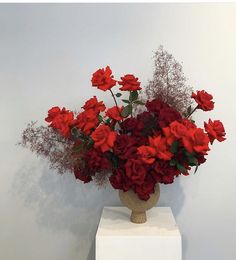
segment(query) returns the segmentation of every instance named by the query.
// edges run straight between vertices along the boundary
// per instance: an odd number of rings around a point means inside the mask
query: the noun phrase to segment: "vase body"
[[[119,190],[119,195],[120,199],[124,206],[128,208],[132,211],[131,216],[130,218],[131,222],[139,224],[145,223],[147,221],[146,212],[146,211],[150,209],[156,205],[160,196],[160,187],[158,183],[157,183],[155,187],[155,192],[151,194],[150,193],[150,197],[146,202],[145,200],[141,200],[136,193],[132,190],[125,192],[121,190]]]

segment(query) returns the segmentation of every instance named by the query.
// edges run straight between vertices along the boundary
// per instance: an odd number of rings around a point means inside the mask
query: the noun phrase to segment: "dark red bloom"
[[[147,176],[144,181],[141,185],[135,185],[134,190],[137,194],[139,198],[146,201],[147,200],[150,198],[150,194],[154,193],[155,192],[155,188],[156,182],[154,178],[150,175],[147,175]]]
[[[125,171],[128,178],[134,183],[141,185],[143,182],[145,178],[147,173],[147,169],[141,160],[137,159],[130,159],[126,162],[125,167]]]
[[[110,176],[109,180],[114,189],[119,189],[124,191],[128,191],[131,188],[132,184],[131,180],[127,177],[123,169],[119,168],[115,170],[114,170],[112,175]]]
[[[124,134],[120,134],[122,135],[117,135],[117,137],[113,147],[113,152],[120,158],[126,160],[124,159],[128,159],[134,157],[135,154],[136,156],[137,149],[136,144],[137,146],[136,141],[134,137]]]
[[[161,128],[168,126],[171,122],[178,120],[180,120],[182,118],[179,112],[173,108],[169,107],[168,107],[161,109],[159,114],[158,121],[159,124]]]
[[[89,168],[93,171],[98,172],[108,170],[110,167],[110,162],[107,158],[105,154],[100,151],[100,150],[93,148],[86,154],[86,158],[85,158]]]
[[[155,114],[159,115],[160,111],[165,108],[166,108],[170,107],[165,103],[160,100],[161,99],[156,98],[156,99],[151,100],[153,101],[147,101],[146,104],[147,105],[145,105],[149,112],[151,112]]]
[[[111,89],[112,87],[116,85],[116,80],[113,79],[112,71],[111,70],[109,66],[108,65],[105,69],[103,68],[98,70],[94,73],[93,73],[91,81],[92,82],[92,86],[96,87],[104,91]]]
[[[165,184],[169,184],[174,182],[174,178],[180,174],[180,171],[174,167],[170,166],[168,162],[162,161],[157,161],[153,166],[152,175],[155,179],[157,182]]]
[[[193,92],[191,97],[197,102],[198,106],[198,108],[203,110],[205,111],[209,111],[213,109],[214,107],[214,102],[212,101],[213,97],[212,95],[207,93],[206,91],[202,90],[201,91],[197,91],[197,94],[194,93]]]
[[[125,91],[132,91],[139,90],[141,89],[140,84],[140,83],[137,78],[133,75],[132,74],[128,74],[123,77],[121,77],[121,79],[122,81],[117,82],[120,83],[118,84],[123,86],[120,89],[120,90]]]
[[[91,176],[86,174],[85,172],[81,170],[76,168],[74,171],[75,178],[80,180],[84,182],[84,183],[88,183],[88,182],[92,181],[92,177]]]
[[[212,144],[215,139],[221,142],[225,140],[226,140],[225,135],[226,135],[224,127],[221,121],[220,120],[216,120],[212,121],[213,120],[209,119],[208,123],[204,122],[204,126],[210,140],[211,144]]]

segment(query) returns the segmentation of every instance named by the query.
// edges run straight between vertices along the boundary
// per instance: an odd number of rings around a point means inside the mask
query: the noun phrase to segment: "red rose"
[[[91,81],[92,82],[92,86],[96,87],[104,91],[111,89],[112,87],[116,85],[116,81],[113,78],[112,72],[109,66],[108,65],[105,69],[103,68],[98,70],[94,73],[93,73]]]
[[[169,107],[167,107],[162,109],[161,108],[159,115],[158,122],[161,128],[168,126],[171,122],[178,120],[180,120],[182,118],[179,112],[173,108]]]
[[[153,169],[152,173],[151,171],[153,177],[154,177],[157,182],[165,184],[170,184],[174,182],[174,178],[180,174],[179,170],[174,167],[170,166],[168,162],[162,161],[158,161],[154,164]]]
[[[221,121],[220,120],[216,120],[212,121],[213,120],[209,119],[208,123],[204,122],[204,126],[210,140],[211,144],[212,144],[215,139],[221,142],[225,140],[226,140],[225,135],[226,135],[224,127]]]
[[[98,116],[96,112],[95,112],[91,109],[90,109],[82,112],[78,115],[75,121],[75,126],[88,135],[96,128],[99,123]]]
[[[148,146],[140,146],[138,149],[138,153],[139,153],[142,160],[144,162],[148,164],[152,164],[156,159],[156,157],[157,153],[155,148]]]
[[[213,109],[214,107],[214,102],[212,101],[213,97],[212,95],[207,93],[207,92],[203,90],[201,91],[197,91],[197,94],[194,93],[193,92],[191,97],[197,102],[198,106],[198,108],[203,110],[205,111],[209,111]]]
[[[110,167],[110,163],[105,154],[100,151],[101,150],[95,149],[94,148],[87,152],[86,156],[86,160],[89,168],[93,171],[98,172],[108,170]]]
[[[105,104],[104,106],[103,101],[98,102],[97,98],[96,97],[95,95],[94,97],[88,100],[82,108],[85,110],[89,110],[90,109],[94,111],[94,112],[100,114],[98,113],[105,110]]]
[[[147,171],[143,163],[143,162],[138,159],[130,159],[126,162],[125,167],[125,169],[127,177],[134,183],[141,185],[144,181],[145,177],[147,173]]]
[[[71,135],[71,127],[74,123],[74,116],[73,112],[70,111],[63,108],[61,111],[59,107],[54,107],[48,111],[48,116],[45,120],[48,122],[52,122],[50,123],[52,124],[48,125],[54,129],[57,129],[60,133],[62,135],[67,138]]]
[[[118,189],[125,191],[128,191],[132,185],[132,183],[129,178],[125,175],[124,170],[120,168],[119,168],[115,170],[114,170],[112,175],[110,176],[109,180],[113,188]]]
[[[106,116],[114,120],[119,121],[123,119],[123,116],[122,118],[121,113],[124,107],[123,106],[121,107],[113,106],[115,107],[109,108],[106,112]]]
[[[160,111],[165,108],[169,108],[169,106],[165,103],[160,100],[161,99],[156,98],[156,99],[151,100],[153,101],[147,101],[146,104],[147,105],[145,105],[149,112],[151,112],[155,114],[159,115]]]
[[[124,159],[128,159],[135,156],[133,155],[136,155],[137,149],[136,144],[136,140],[131,136],[124,134],[120,134],[122,135],[117,135],[117,137],[113,147],[113,151],[115,155],[116,155],[120,158],[126,160]]]
[[[117,133],[110,130],[109,126],[102,124],[104,125],[101,125],[93,132],[91,136],[94,142],[94,147],[96,148],[100,148],[102,152],[105,152],[111,149],[113,146],[116,139]]]
[[[177,121],[175,121],[171,123],[170,126],[170,130],[173,135],[177,138],[179,139],[180,138],[186,135],[187,134],[187,130],[186,126],[182,124]]]
[[[156,182],[152,177],[151,175],[147,175],[143,184],[139,185],[135,185],[134,190],[136,194],[137,192],[138,197],[142,200],[148,200],[150,198],[150,194],[155,192],[155,188]]]
[[[92,177],[91,176],[86,174],[86,173],[81,170],[76,168],[75,170],[74,168],[74,172],[75,178],[80,180],[84,182],[84,183],[88,183],[88,182],[92,181]]]
[[[176,138],[172,132],[171,131],[170,127],[164,127],[166,128],[162,128],[162,132],[163,132],[166,139],[167,144],[170,146],[172,145],[172,144],[176,139]]]
[[[171,159],[173,155],[168,149],[167,142],[166,138],[163,137],[162,138],[161,135],[154,137],[149,137],[149,142],[151,147],[155,148],[157,155],[158,158],[164,160],[169,160]]]
[[[181,122],[187,129],[196,128],[198,127],[192,122],[188,119],[186,118],[185,118],[181,120]]]
[[[139,81],[138,83],[138,77],[137,79],[134,75],[128,74],[123,77],[121,77],[121,81],[118,82],[119,85],[123,85],[122,86],[120,89],[120,90],[125,91],[130,91],[141,90],[140,83]]]
[[[209,138],[207,134],[205,133],[204,133],[203,129],[199,128],[195,128],[197,129],[191,129],[188,131],[188,135],[184,136],[182,139],[183,144],[186,150],[191,153],[194,151],[199,153],[206,154],[206,152],[210,150],[208,145],[209,143]]]

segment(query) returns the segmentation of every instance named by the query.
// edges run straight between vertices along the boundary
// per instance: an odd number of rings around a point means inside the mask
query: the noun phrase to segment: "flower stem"
[[[187,117],[188,118],[195,112],[198,107],[198,104],[190,113]]]
[[[122,116],[119,109],[115,96],[111,89],[109,89],[110,92],[112,96],[114,101],[117,108],[117,110],[120,116],[122,117]],[[117,121],[119,125],[121,124],[119,123],[121,122]],[[121,121],[123,122],[123,118]]]

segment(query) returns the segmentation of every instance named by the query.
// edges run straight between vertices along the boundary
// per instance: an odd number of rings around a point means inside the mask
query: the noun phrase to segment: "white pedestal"
[[[181,236],[170,208],[168,207],[157,207],[153,208],[147,212],[147,222],[143,224],[137,224],[131,223],[129,219],[131,211],[124,207],[105,207],[103,211],[96,235],[96,260],[182,260],[182,253]]]

